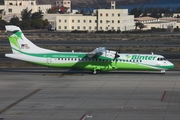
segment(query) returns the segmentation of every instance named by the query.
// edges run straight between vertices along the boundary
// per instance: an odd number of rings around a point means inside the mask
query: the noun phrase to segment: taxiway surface
[[[56,72],[45,71],[37,72],[29,72],[1,70],[0,73],[0,119],[9,120],[80,120],[179,120],[180,116],[179,112],[180,110],[180,71],[167,71],[166,75],[159,74],[159,72],[110,72],[96,75],[92,75],[86,72],[78,73],[63,72],[60,70]]]

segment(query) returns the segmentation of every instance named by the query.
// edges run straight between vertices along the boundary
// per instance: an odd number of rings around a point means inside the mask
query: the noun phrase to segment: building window
[[[97,20],[95,20],[95,23],[97,23]]]
[[[31,5],[34,5],[33,1],[32,3],[31,1]]]
[[[67,26],[64,26],[64,29],[67,29]]]
[[[85,30],[86,28],[84,25],[83,29]]]
[[[14,5],[11,3],[9,3],[9,5]]]
[[[72,23],[74,23],[74,20],[72,20]]]
[[[117,30],[120,30],[120,27],[118,27]]]
[[[114,20],[112,20],[112,23],[114,23]]]
[[[77,29],[80,29],[80,26],[78,26]]]
[[[74,26],[72,26],[72,29],[74,29]]]
[[[120,23],[120,20],[118,20],[118,23]]]
[[[8,12],[11,13],[12,13],[12,9],[8,9]]]
[[[90,23],[93,21],[89,20],[89,24]]]
[[[112,17],[114,17],[114,13],[112,13]]]
[[[100,16],[102,16],[102,13],[100,13]]]
[[[78,20],[78,23],[80,23],[80,20]]]
[[[59,23],[61,23],[61,20],[59,20]]]
[[[21,4],[23,3],[19,3],[19,6],[23,5]]]
[[[91,30],[91,26],[89,26],[89,30]]]
[[[102,30],[102,27],[100,27],[100,30]]]
[[[114,30],[114,27],[112,27],[112,30]]]
[[[102,20],[100,20],[100,23],[102,23]]]
[[[86,20],[84,20],[84,23],[86,23]]]
[[[65,24],[67,21],[68,20],[64,20]]]
[[[108,13],[106,13],[106,17],[108,17]]]
[[[108,30],[108,27],[106,27],[106,30]]]
[[[120,12],[118,15],[119,18],[120,14]]]
[[[59,29],[61,29],[61,26],[59,26]]]

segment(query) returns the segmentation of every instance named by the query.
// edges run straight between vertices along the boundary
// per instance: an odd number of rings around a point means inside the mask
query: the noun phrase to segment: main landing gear
[[[101,70],[93,70],[92,72],[95,76],[98,72],[98,74],[101,73]]]
[[[163,74],[165,74],[165,70],[161,70],[161,74],[165,75]]]

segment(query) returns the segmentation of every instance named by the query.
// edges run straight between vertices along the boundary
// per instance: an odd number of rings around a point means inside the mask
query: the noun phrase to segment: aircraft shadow
[[[75,69],[71,69],[67,70],[63,69],[52,69],[44,68],[46,69],[42,68],[29,68],[31,69],[27,68],[0,68],[0,72],[4,72],[19,73],[57,73],[61,74],[59,73],[66,74],[91,74],[93,75],[91,71],[87,71]],[[158,74],[163,75],[159,72],[161,71],[110,71],[108,72],[103,72],[96,74],[99,75],[110,75],[115,74],[113,75],[129,74],[137,74],[141,75],[142,73],[142,75],[145,74]]]

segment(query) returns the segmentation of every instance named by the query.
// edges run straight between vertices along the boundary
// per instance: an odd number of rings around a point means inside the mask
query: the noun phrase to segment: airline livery
[[[8,36],[9,40],[12,50],[13,53],[9,54],[5,54],[5,56],[11,58],[20,60],[37,64],[49,67],[66,68],[72,68],[86,70],[92,71],[93,75],[104,71],[119,70],[157,70],[161,71],[161,73],[165,74],[165,70],[168,70],[174,68],[174,64],[170,62],[164,57],[162,55],[148,54],[135,54],[119,53],[115,51],[108,50],[104,47],[101,47],[97,48],[91,52],[73,52],[75,51],[69,52],[60,52],[39,47],[34,44],[24,36],[24,35],[19,27],[11,25],[6,25],[8,26],[5,26],[8,33]]]

